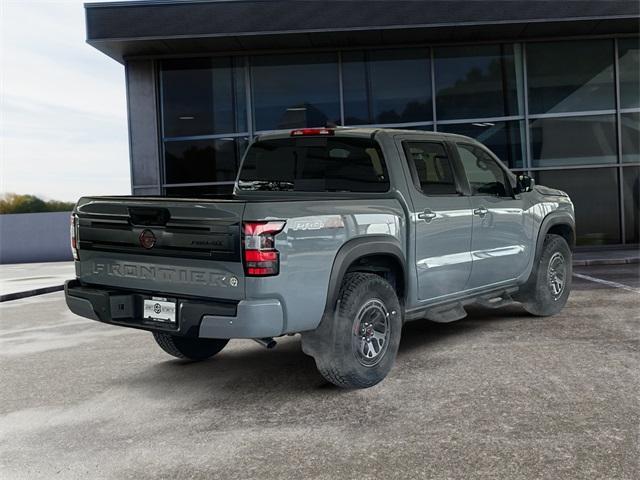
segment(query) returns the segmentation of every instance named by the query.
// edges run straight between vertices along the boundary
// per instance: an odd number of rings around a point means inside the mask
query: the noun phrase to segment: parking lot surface
[[[496,478],[513,479],[639,479],[639,369],[640,295],[637,265],[575,268],[574,290],[564,311],[554,318],[532,318],[515,305],[497,311],[472,307],[468,318],[450,325],[416,321],[405,326],[397,364],[384,382],[368,390],[342,391],[324,382],[315,369],[313,360],[301,353],[299,337],[283,338],[272,352],[251,341],[232,341],[220,355],[204,363],[183,363],[164,354],[148,333],[104,325],[68,313],[61,292],[0,304],[0,479],[92,478],[171,479],[299,478],[322,479]]]

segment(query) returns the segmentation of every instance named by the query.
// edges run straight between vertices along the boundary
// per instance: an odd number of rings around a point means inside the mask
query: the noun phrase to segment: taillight
[[[335,132],[334,129],[327,128],[321,127],[323,128],[305,128],[293,130],[291,131],[290,135],[295,137],[298,136],[309,136],[316,135],[329,136],[334,135]]]
[[[78,227],[78,218],[76,214],[72,214],[70,218],[70,239],[71,249],[73,256],[74,260],[79,260],[78,247],[77,243],[78,241],[77,231]]]
[[[284,221],[262,221],[258,222],[243,222],[243,253],[245,272],[246,275],[255,277],[279,275],[279,253],[275,246],[275,235],[283,230],[285,223]]]

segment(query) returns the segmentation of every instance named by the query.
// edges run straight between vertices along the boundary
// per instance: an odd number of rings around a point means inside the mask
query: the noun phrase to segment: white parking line
[[[573,276],[586,280],[616,288],[622,289],[628,291],[635,293],[640,293],[640,289],[638,289],[616,282],[606,280],[594,277],[587,275],[577,273],[573,273]]]

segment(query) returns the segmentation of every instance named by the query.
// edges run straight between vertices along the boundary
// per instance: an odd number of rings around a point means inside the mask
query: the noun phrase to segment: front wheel
[[[572,274],[572,253],[565,239],[559,235],[547,234],[544,240],[543,248],[539,261],[523,291],[519,298],[527,312],[537,316],[550,316],[559,313],[566,303],[570,293]]]
[[[158,345],[167,353],[177,358],[195,361],[199,361],[207,359],[220,352],[228,343],[228,339],[207,339],[184,337],[171,335],[163,332],[153,332],[153,336]]]
[[[312,354],[321,375],[331,383],[344,388],[368,388],[382,381],[390,371],[394,363],[400,341],[402,325],[401,307],[395,291],[391,285],[378,275],[365,273],[352,273],[345,276],[340,292],[337,310],[333,318],[325,320],[331,323],[309,335],[322,336]],[[303,345],[309,341],[303,337]]]

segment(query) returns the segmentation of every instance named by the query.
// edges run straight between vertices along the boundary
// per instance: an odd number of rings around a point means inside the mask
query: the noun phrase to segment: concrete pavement
[[[476,479],[635,479],[639,477],[639,370],[640,294],[579,278],[565,310],[554,318],[532,318],[515,305],[501,310],[471,309],[468,319],[450,324],[416,322],[406,325],[397,362],[389,377],[378,386],[362,391],[342,391],[324,382],[315,369],[313,360],[301,353],[299,337],[287,337],[273,350],[267,350],[250,341],[232,341],[220,355],[204,363],[183,363],[164,354],[147,333],[87,321],[67,312],[61,292],[0,304],[0,477],[10,479],[294,479]],[[623,264],[614,271],[581,267],[580,274],[637,286],[637,266]]]
[[[61,290],[65,280],[67,280],[75,277],[74,262],[50,262],[48,263],[34,263],[12,264],[0,265],[0,302],[40,294]]]

